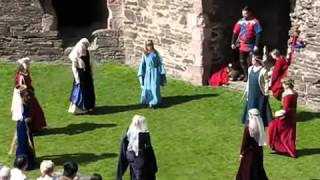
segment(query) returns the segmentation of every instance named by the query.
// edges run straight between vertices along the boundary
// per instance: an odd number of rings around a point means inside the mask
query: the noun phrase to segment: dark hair
[[[78,169],[78,165],[74,162],[67,162],[64,164],[64,168],[63,175],[67,177],[72,178],[75,176],[76,176]]]
[[[90,180],[102,180],[102,176],[99,174],[94,173],[90,178]]]
[[[253,13],[253,11],[249,6],[245,6],[242,10],[242,11],[246,11],[250,13]]]
[[[294,89],[294,80],[290,79],[285,79],[284,81],[283,79],[283,84],[287,85],[288,87],[292,89],[293,87]]]
[[[28,165],[27,159],[25,155],[20,155],[15,159],[14,166],[15,167],[19,169],[22,169],[26,166]]]

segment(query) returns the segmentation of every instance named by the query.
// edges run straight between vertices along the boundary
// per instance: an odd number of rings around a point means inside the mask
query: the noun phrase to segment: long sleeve
[[[95,79],[95,74],[96,64],[94,60],[92,59],[90,59],[91,73],[93,79]]]
[[[126,157],[126,153],[128,144],[127,136],[125,134],[124,137],[122,139],[120,147],[120,152],[119,157],[117,170],[116,175],[116,180],[122,180],[122,177],[126,170],[129,164],[129,163]]]
[[[72,70],[76,84],[80,83],[79,74],[78,76],[77,66],[76,62],[72,62]]]
[[[277,81],[280,75],[280,73],[282,66],[282,59],[277,59],[275,65],[273,69],[271,81],[271,86]]]
[[[235,33],[233,33],[232,37],[231,44],[235,44],[237,39],[237,36],[239,36]]]
[[[141,85],[143,86],[144,84],[143,82],[144,80],[146,68],[145,57],[144,55],[141,60],[141,61],[138,72],[137,77],[138,75],[140,84]]]
[[[262,33],[257,33],[255,36],[255,46],[259,46],[260,41],[260,37],[261,35],[260,34]]]
[[[248,127],[245,127],[244,131],[243,132],[243,136],[241,148],[240,153],[241,155],[245,155],[249,148],[249,139],[250,137]]]

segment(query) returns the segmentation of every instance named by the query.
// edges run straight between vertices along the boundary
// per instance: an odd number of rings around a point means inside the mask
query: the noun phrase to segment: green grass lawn
[[[114,179],[118,159],[119,147],[121,137],[129,125],[134,114],[140,114],[147,117],[149,129],[151,133],[152,142],[156,155],[159,169],[157,176],[159,180],[232,180],[237,172],[239,164],[239,153],[243,128],[240,122],[243,107],[243,103],[239,101],[242,95],[225,88],[196,87],[184,82],[169,79],[167,86],[162,89],[164,107],[156,109],[148,109],[140,106],[140,89],[136,75],[136,70],[120,65],[97,65],[95,83],[97,102],[97,111],[95,115],[85,115],[75,116],[67,113],[69,102],[69,96],[73,80],[70,66],[37,64],[32,66],[33,85],[36,95],[44,110],[49,128],[45,134],[34,138],[38,161],[45,159],[52,159],[57,166],[55,170],[61,170],[63,162],[72,160],[80,164],[80,173],[88,175],[95,173],[101,173],[106,180]],[[298,158],[294,159],[284,156],[272,154],[267,146],[264,150],[264,163],[267,174],[270,180],[307,180],[320,178],[320,114],[300,109],[298,114],[297,139]],[[15,65],[0,64],[0,164],[12,165],[14,158],[7,155],[8,148],[15,128],[15,123],[11,119],[10,109],[15,70]],[[39,169],[27,173],[30,178],[34,179],[40,175]],[[273,111],[277,110],[280,106],[279,102],[272,101]]]

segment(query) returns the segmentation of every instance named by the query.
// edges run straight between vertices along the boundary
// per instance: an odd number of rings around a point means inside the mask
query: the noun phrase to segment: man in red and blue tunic
[[[260,35],[262,31],[261,25],[257,19],[253,17],[252,10],[248,7],[247,6],[242,10],[242,14],[243,18],[240,19],[235,25],[233,31],[233,35],[231,44],[231,48],[234,49],[239,48],[240,64],[243,71],[244,77],[243,81],[247,82],[248,74],[248,67],[250,64],[249,58],[254,51],[258,51],[258,47],[259,43]]]

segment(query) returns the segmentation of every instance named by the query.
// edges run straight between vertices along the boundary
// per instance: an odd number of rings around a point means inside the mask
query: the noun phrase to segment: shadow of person
[[[55,128],[50,128],[36,134],[35,135],[35,136],[52,135],[63,134],[67,135],[71,135],[78,134],[90,131],[92,131],[99,128],[109,128],[117,126],[116,124],[101,124],[91,123],[83,122],[85,123],[75,124],[69,124],[69,125],[65,127]]]
[[[204,98],[218,96],[215,94],[198,94],[196,95],[183,95],[175,96],[163,97],[162,99],[162,103],[158,106],[155,108],[167,108],[171,107],[175,105],[182,104],[190,101],[199,99]],[[135,104],[131,105],[122,105],[108,106],[104,106],[96,107],[94,111],[89,114],[91,115],[98,115],[115,113],[124,112],[134,110],[136,110],[149,107],[147,105],[139,104]]]
[[[304,156],[319,155],[320,153],[320,148],[307,148],[305,149],[301,149],[297,150],[297,153],[298,157]]]
[[[62,165],[66,162],[69,161],[73,161],[77,163],[78,164],[83,164],[90,163],[105,159],[110,158],[114,158],[118,156],[118,154],[114,153],[92,154],[94,153],[76,153],[74,154],[64,154],[58,155],[42,156],[37,158],[37,162],[41,162],[43,160],[51,160],[53,161],[55,165]]]
[[[142,105],[143,104],[134,104],[132,105],[123,105],[107,106],[100,106],[96,107],[94,111],[89,114],[92,115],[96,115],[109,114],[122,112],[136,110],[140,109],[146,106]]]
[[[186,103],[191,101],[200,99],[204,98],[213,97],[219,96],[216,94],[198,94],[194,95],[183,95],[175,96],[163,97],[162,100],[162,104],[158,107],[161,108],[167,108],[171,107],[175,105]]]
[[[301,112],[297,112],[297,122],[304,122],[313,120],[318,119],[320,119],[320,114],[319,112],[315,112],[299,111]]]

